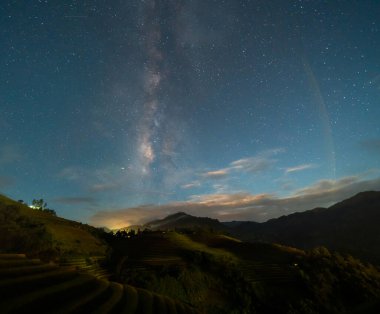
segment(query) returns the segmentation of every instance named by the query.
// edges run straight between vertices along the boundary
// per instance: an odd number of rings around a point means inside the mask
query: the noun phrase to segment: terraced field
[[[245,278],[254,283],[258,282],[270,285],[284,284],[292,285],[297,279],[298,271],[294,262],[295,252],[291,252],[268,244],[254,243],[245,243],[233,238],[221,235],[201,235],[197,234],[189,235],[180,234],[175,232],[171,232],[164,234],[155,233],[129,239],[126,246],[128,249],[128,266],[137,271],[145,271],[147,266],[174,265],[182,266],[187,263],[181,258],[181,251],[198,251],[229,259],[239,265],[239,269],[243,272]]]
[[[125,253],[128,257],[127,262],[129,266],[135,269],[143,270],[147,267],[164,266],[162,265],[169,266],[173,265],[180,266],[184,266],[185,264],[183,260],[179,254],[180,248],[170,240],[168,234],[158,233],[152,234],[145,234],[141,236],[131,238],[120,241],[120,245],[116,244],[121,251],[125,251]]]
[[[189,236],[192,240],[206,245],[211,249],[223,250],[228,252],[239,259],[240,268],[246,278],[251,282],[258,282],[271,285],[287,284],[291,287],[298,278],[298,272],[295,261],[295,256],[303,251],[291,251],[287,248],[281,248],[273,245],[261,243],[248,243],[239,241],[239,240],[222,235],[212,235],[204,236],[196,234]]]
[[[0,313],[7,313],[99,313],[196,313],[191,307],[166,297],[144,290],[98,278],[90,274],[73,270],[73,265],[65,266],[59,266],[55,264],[45,264],[37,259],[28,259],[22,254],[0,254]]]
[[[87,273],[92,275],[100,279],[109,279],[111,275],[107,270],[101,267],[101,264],[105,261],[105,256],[98,256],[87,258],[80,256],[75,257],[71,256],[72,257],[62,258],[60,262],[60,266],[65,267],[70,267],[78,271]]]

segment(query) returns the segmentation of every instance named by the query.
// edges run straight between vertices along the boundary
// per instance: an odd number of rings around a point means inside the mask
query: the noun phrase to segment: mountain
[[[141,229],[160,230],[171,230],[178,229],[210,231],[232,235],[244,241],[277,243],[302,249],[310,249],[320,246],[324,246],[331,250],[349,254],[378,265],[380,264],[380,233],[377,228],[380,223],[380,192],[362,192],[348,199],[338,203],[328,208],[317,208],[303,212],[299,212],[267,221],[262,223],[242,221],[220,222],[216,219],[192,216],[183,212],[178,212],[163,219],[152,221],[142,226]]]
[[[243,240],[248,241],[258,241],[278,243],[304,249],[309,249],[318,246],[325,246],[330,249],[349,254],[362,259],[376,264],[380,264],[380,234],[379,230],[380,220],[380,192],[362,192],[348,199],[338,203],[328,208],[318,208],[300,213],[296,213],[267,221],[263,223],[249,222],[241,222],[235,225],[227,224],[231,233]]]
[[[179,212],[174,214],[170,215],[163,219],[152,221],[144,225],[145,228],[152,230],[166,230],[183,229],[200,230],[218,232],[224,232],[228,231],[228,227],[227,227],[221,223],[216,219],[205,217],[197,217],[189,215],[183,212]]]

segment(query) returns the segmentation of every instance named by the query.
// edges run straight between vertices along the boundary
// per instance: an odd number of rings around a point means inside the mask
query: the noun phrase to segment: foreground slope
[[[380,272],[374,267],[365,265],[351,257],[345,257],[324,248],[319,248],[309,252],[273,244],[259,243],[247,243],[225,235],[199,231],[176,232],[172,231],[146,231],[136,235],[119,234],[113,241],[113,265],[115,280],[141,288],[145,288],[192,305],[198,310],[210,313],[347,313],[364,309],[369,313],[376,313],[380,306]]]
[[[80,273],[69,267],[60,267],[54,264],[45,264],[37,259],[28,259],[22,254],[0,254],[0,307],[1,313],[29,313],[33,312],[42,313],[126,313],[130,314],[147,313],[173,313],[197,313],[192,308],[179,302],[147,290],[135,288],[131,286],[99,279],[86,273]]]

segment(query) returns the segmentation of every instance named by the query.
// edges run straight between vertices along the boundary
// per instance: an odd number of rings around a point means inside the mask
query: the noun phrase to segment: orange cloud
[[[223,221],[232,220],[250,220],[261,222],[277,217],[299,211],[302,211],[322,206],[329,206],[362,191],[375,190],[380,190],[380,178],[372,179],[366,179],[359,175],[357,176],[345,177],[338,180],[321,180],[310,186],[300,190],[286,197],[280,197],[270,194],[253,194],[247,193],[195,195],[191,196],[188,200],[180,202],[172,202],[165,205],[151,205],[141,206],[116,210],[102,211],[95,213],[92,217],[90,222],[97,226],[106,226],[110,228],[115,228],[124,227],[133,224],[138,224],[145,223],[151,220],[162,218],[170,214],[181,211],[195,216],[216,218]]]

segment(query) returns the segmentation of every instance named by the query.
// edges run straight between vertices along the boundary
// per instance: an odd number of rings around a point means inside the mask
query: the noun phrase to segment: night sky
[[[326,206],[365,190],[380,190],[380,2],[376,0],[344,1],[247,1],[198,0],[60,1],[5,1],[0,6],[0,193],[30,203],[33,198],[43,198],[60,216],[101,226],[118,227],[141,222],[179,211],[226,220],[250,220],[261,221],[318,206]]]

